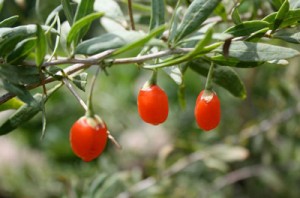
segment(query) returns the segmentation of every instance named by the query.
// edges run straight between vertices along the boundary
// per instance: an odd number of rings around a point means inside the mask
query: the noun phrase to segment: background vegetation
[[[222,105],[222,122],[215,130],[205,133],[196,126],[193,114],[196,97],[204,87],[206,79],[189,68],[184,75],[186,107],[182,108],[178,96],[178,86],[165,72],[159,72],[158,84],[166,91],[169,98],[170,113],[167,122],[158,126],[145,125],[137,114],[136,99],[139,88],[150,78],[151,72],[132,65],[117,65],[107,69],[108,75],[100,73],[96,86],[94,98],[95,108],[98,113],[106,122],[110,130],[123,146],[123,150],[117,150],[110,142],[105,151],[98,159],[88,163],[83,162],[72,153],[69,142],[69,130],[74,121],[83,115],[84,111],[66,87],[62,88],[50,98],[46,106],[47,126],[45,138],[41,141],[42,119],[41,113],[11,133],[0,137],[0,198],[81,197],[121,198],[130,197],[172,197],[176,198],[207,197],[217,198],[230,197],[300,197],[300,168],[300,83],[299,56],[290,60],[287,66],[266,64],[249,69],[235,68],[245,85],[248,97],[243,100],[236,98],[219,86],[214,86]],[[19,19],[16,25],[42,23],[53,9],[59,5],[61,1],[6,0],[0,1],[2,7],[0,20],[19,14]],[[239,13],[248,20],[259,19],[279,9],[283,2],[279,0],[262,1],[258,0],[240,0]],[[134,17],[137,29],[147,31],[150,18],[150,0],[134,1]],[[85,39],[98,35],[104,31],[97,19],[92,25]],[[106,6],[105,2],[116,2],[125,15],[123,19],[128,22],[126,1],[117,1],[99,0],[99,4]],[[165,0],[166,6],[170,11],[166,14],[166,21],[170,20],[171,15],[177,1]],[[225,18],[230,18],[230,12],[234,1],[222,1],[226,12]],[[300,51],[299,44],[288,44],[278,40],[272,40],[273,44],[290,47]],[[216,26],[216,32],[221,32],[228,28],[231,21]],[[0,112],[1,121],[11,114],[12,110]],[[299,5],[298,1],[290,1],[291,8],[296,9]],[[85,99],[86,93],[79,91],[80,96]],[[183,1],[182,5],[188,5],[191,1]],[[94,69],[90,68],[87,73],[93,73]],[[59,54],[64,54],[63,49],[59,49]],[[39,88],[35,92],[43,90]]]

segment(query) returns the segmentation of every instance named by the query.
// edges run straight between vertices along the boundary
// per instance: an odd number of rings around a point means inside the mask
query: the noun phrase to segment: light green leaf
[[[177,66],[173,66],[164,68],[163,69],[173,80],[177,85],[181,85],[183,81],[182,77],[183,79],[183,77],[182,73],[179,67]]]
[[[287,42],[298,44],[300,43],[300,32],[299,30],[287,29],[283,29],[285,30],[281,30],[277,31],[274,35],[273,33],[273,38],[275,38],[283,40]]]
[[[231,17],[234,23],[237,25],[242,23],[242,20],[241,20],[239,12],[238,7],[235,7],[232,12],[231,15]]]
[[[102,52],[110,49],[114,49],[119,48],[134,42],[145,37],[145,34],[139,32],[133,31],[120,31],[116,32],[113,32],[101,35],[102,36],[97,37],[84,41],[77,46],[75,53],[78,54],[83,54],[90,55]]]
[[[45,33],[39,24],[38,26],[37,24],[37,29],[36,36],[37,34],[36,47],[35,61],[37,66],[40,67],[44,61],[44,58],[47,52],[47,41]]]
[[[190,5],[186,12],[183,19],[181,23],[176,31],[175,38],[175,43],[176,43],[186,36],[192,33],[198,29],[202,24],[210,15],[217,6],[221,0],[208,0],[210,1],[204,0],[194,0]]]
[[[34,101],[33,99],[30,103],[22,105],[19,109],[8,118],[0,127],[0,135],[3,135],[8,133],[12,131],[21,125],[25,123],[32,118],[40,111],[41,111],[41,106],[42,100],[43,98],[41,94],[36,94],[34,97]]]
[[[210,150],[211,155],[226,162],[242,161],[246,159],[249,155],[249,151],[246,148],[238,146],[232,146],[223,144],[221,145],[216,145],[212,148]]]
[[[232,57],[236,58],[242,61],[251,62],[272,61],[272,60],[285,59],[291,58],[300,55],[298,51],[291,48],[289,48],[261,43],[255,43],[240,41],[236,41],[231,43],[229,50],[229,56]],[[219,47],[216,51],[217,52],[223,53],[223,49]]]
[[[161,26],[157,28],[156,28],[149,33],[149,34],[142,38],[134,42],[122,47],[114,52],[113,55],[117,55],[125,52],[138,47],[141,47],[148,42],[153,38],[158,35],[159,35],[165,30],[165,26]]]
[[[241,80],[238,75],[232,68],[228,67],[222,67],[218,66],[220,67],[215,67],[214,72],[213,78],[213,82],[217,84],[227,90],[234,96],[243,99],[247,98],[246,97],[246,90],[244,84]],[[208,63],[198,60],[194,60],[196,61],[189,62],[188,65],[191,69],[203,76],[207,77],[210,65]]]
[[[0,105],[0,111],[3,111],[11,109],[17,109],[23,105],[24,105],[24,102],[23,102],[17,98],[15,97],[11,99]]]
[[[270,25],[268,22],[256,20],[252,20],[254,21],[248,21],[241,23],[226,30],[225,33],[231,34],[232,35],[236,37],[241,36],[248,36],[253,33],[262,29],[269,27]]]
[[[94,20],[103,16],[105,14],[100,12],[98,13],[93,13],[86,16],[75,22],[73,26],[71,28],[69,33],[67,37],[67,46],[70,46],[73,41],[75,41],[83,36],[81,33],[80,33],[83,28],[88,27],[89,27],[93,20]]]

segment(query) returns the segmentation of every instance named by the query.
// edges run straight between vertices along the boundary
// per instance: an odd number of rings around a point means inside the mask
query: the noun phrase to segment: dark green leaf
[[[288,15],[289,11],[289,1],[287,0],[285,0],[283,4],[281,6],[275,17],[274,25],[272,29],[275,30],[279,27],[284,20],[287,15]]]
[[[18,21],[19,17],[20,16],[16,15],[14,16],[13,16],[3,20],[3,21],[0,22],[0,27],[9,27],[13,25]]]
[[[40,94],[36,94],[31,102],[22,106],[5,121],[0,127],[0,135],[3,135],[8,133],[12,131],[21,125],[25,123],[35,116],[40,110],[41,112],[41,104],[43,100],[43,96]]]
[[[268,22],[262,21],[254,20],[252,21],[248,21],[241,23],[226,30],[225,32],[232,35],[236,37],[241,36],[248,36],[253,33],[262,29],[269,27],[270,24]]]
[[[263,62],[251,62],[241,61],[235,58],[229,57],[225,57],[222,55],[218,55],[210,58],[210,60],[214,62],[219,65],[226,66],[228,66],[240,68],[250,68],[259,66],[265,63]]]
[[[69,0],[61,0],[61,5],[62,3],[64,13],[70,25],[71,27],[73,23],[73,13],[71,5],[71,1]]]
[[[87,76],[88,76],[86,72],[82,73],[81,73],[71,78],[71,80],[77,87],[83,91],[85,91],[85,89],[87,82]]]
[[[239,10],[238,12],[238,7],[235,7],[232,12],[231,15],[231,17],[234,23],[237,25],[242,23],[242,21],[240,17]]]
[[[95,0],[81,0],[77,8],[74,19],[73,24],[77,23],[80,20],[93,12],[94,4]],[[78,43],[83,37],[85,35],[89,28],[90,24],[90,21],[89,24],[85,25],[80,25],[82,26],[78,29],[75,30],[78,31],[75,38],[74,39],[73,37],[75,46],[77,46]],[[94,17],[93,21],[95,19]],[[67,42],[68,44],[68,39]]]
[[[289,48],[261,43],[255,43],[240,41],[236,41],[231,43],[229,50],[229,56],[232,57],[236,58],[241,61],[252,62],[271,61],[273,60],[286,59],[294,57],[300,55],[298,51],[291,48]],[[218,52],[223,53],[223,49],[220,47],[215,51]]]
[[[17,98],[15,97],[11,99],[0,105],[0,111],[3,111],[11,109],[17,109],[21,107],[21,106],[25,104],[20,100]]]
[[[233,96],[238,97],[242,99],[246,99],[246,91],[245,87],[243,83],[236,72],[231,68],[229,67],[216,67],[214,71],[213,82],[224,88],[230,92]],[[195,71],[201,75],[206,77],[208,74],[209,69],[210,65],[202,61],[196,60],[198,61],[193,61],[189,63],[188,64],[191,69]]]
[[[35,84],[40,82],[40,76],[38,70],[39,69],[35,67],[25,66],[19,66],[6,64],[2,64],[1,66],[0,64],[0,76],[1,78],[6,80],[11,83],[21,85]]]
[[[36,48],[35,61],[37,66],[39,67],[44,62],[44,58],[47,52],[47,41],[44,30],[42,29],[40,25],[37,25],[37,29],[36,36],[37,34]]]
[[[25,39],[17,44],[15,48],[9,53],[6,59],[9,64],[15,64],[20,62],[26,58],[32,51],[34,48],[36,44],[36,38],[27,38],[29,39]]]
[[[150,26],[150,30],[151,30],[160,26],[164,24],[165,22],[165,6],[164,1],[160,0],[152,0],[151,2],[152,6],[151,13]]]
[[[103,16],[105,14],[100,12],[98,13],[93,13],[86,16],[75,22],[73,26],[71,28],[68,34],[67,39],[67,45],[70,46],[73,41],[77,42],[79,38],[80,40],[84,34],[81,33],[81,30],[86,28],[86,27],[90,28],[89,27],[93,20],[94,20]]]
[[[29,104],[30,103],[34,100],[33,96],[30,93],[24,86],[12,84],[8,82],[5,80],[3,80],[3,85],[4,89],[8,91],[8,92],[13,94],[17,96],[24,102]]]
[[[217,6],[221,0],[208,0],[210,1],[204,0],[194,0],[190,5],[186,12],[183,19],[181,23],[176,31],[175,38],[175,43],[176,43],[186,36],[196,31],[209,16]]]

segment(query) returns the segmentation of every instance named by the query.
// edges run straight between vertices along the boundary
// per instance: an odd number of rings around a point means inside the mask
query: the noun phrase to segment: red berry
[[[196,104],[194,112],[196,120],[197,123],[200,128],[206,131],[212,130],[213,129],[217,127],[220,121],[221,117],[221,111],[220,102],[216,93],[211,91],[206,90],[202,90],[204,91],[201,91],[196,101]]]
[[[138,95],[137,103],[138,107],[138,111],[141,118],[146,122],[155,125],[162,123],[167,119],[168,115],[168,98],[166,94],[159,86],[155,85],[151,85],[149,86],[144,86],[140,91]]]
[[[105,148],[107,141],[108,136],[107,132],[107,128],[105,124],[100,118],[96,116],[95,118],[83,117],[82,117],[75,122],[72,127],[70,131],[70,141],[73,152],[84,161],[88,162],[96,158],[102,153]]]

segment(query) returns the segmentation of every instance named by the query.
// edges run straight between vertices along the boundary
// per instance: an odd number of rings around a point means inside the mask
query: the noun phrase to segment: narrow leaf
[[[86,72],[82,72],[84,73],[81,73],[71,78],[71,80],[80,90],[85,91],[85,89],[87,82],[87,76],[88,76]]]
[[[76,39],[82,38],[83,35],[80,33],[83,28],[88,27],[89,29],[89,27],[93,20],[94,20],[103,16],[105,14],[100,12],[98,13],[93,13],[86,16],[77,21],[74,24],[71,28],[69,33],[67,37],[67,46],[70,46],[73,41],[76,41]]]
[[[234,96],[243,99],[247,98],[246,97],[246,91],[245,87],[243,83],[236,72],[231,68],[229,67],[216,67],[214,71],[213,82],[217,84],[227,90]],[[209,64],[206,63],[202,61],[197,60],[189,63],[188,64],[190,68],[198,73],[203,76],[206,77],[208,73],[209,69]]]
[[[176,43],[186,36],[192,33],[198,29],[201,25],[209,16],[217,6],[221,0],[194,0],[190,5],[186,12],[183,19],[176,32],[175,39],[175,43]]]
[[[0,127],[0,135],[3,135],[8,133],[12,131],[21,125],[25,123],[32,118],[40,111],[41,111],[41,104],[43,97],[41,94],[36,94],[33,101],[27,104],[25,104],[22,106],[5,121]]]
[[[123,47],[122,47],[114,52],[113,55],[117,55],[125,52],[134,48],[136,48],[142,46],[156,36],[161,34],[165,29],[165,26],[161,26],[157,28],[156,28],[153,30],[146,36],[141,39],[138,40]]]
[[[14,64],[18,63],[22,61],[31,53],[34,48],[36,44],[36,38],[27,38],[29,39],[25,39],[17,44],[15,48],[9,53],[6,59],[9,64]]]
[[[69,0],[61,0],[61,5],[62,3],[64,13],[71,27],[73,23],[74,18],[73,20],[73,13],[71,5],[71,1]]]
[[[254,20],[252,21],[248,21],[241,23],[226,30],[225,33],[231,34],[232,35],[236,37],[241,36],[247,36],[255,32],[265,28],[269,27],[270,24],[268,22],[262,21]]]
[[[231,57],[225,57],[222,55],[218,55],[211,57],[210,60],[219,65],[226,66],[228,66],[240,68],[250,68],[259,66],[265,63],[263,62],[252,62],[240,61],[239,59]]]
[[[242,21],[240,17],[239,10],[238,12],[238,7],[235,7],[232,12],[231,15],[231,17],[234,23],[237,25],[242,23]]]
[[[286,59],[294,57],[300,55],[298,51],[291,48],[289,48],[261,43],[255,43],[240,41],[236,41],[231,43],[229,51],[229,56],[232,57],[236,58],[242,61],[251,62],[269,61],[281,59]],[[216,49],[216,51],[221,53],[224,51],[220,47]]]
[[[163,69],[171,78],[177,85],[181,85],[183,81],[183,79],[182,81],[183,76],[181,72],[181,71],[178,66],[173,66],[164,68]]]
[[[273,30],[276,30],[284,20],[284,18],[288,15],[289,11],[289,1],[287,0],[285,0],[283,4],[281,6],[275,17],[275,19],[274,23]]]
[[[24,102],[23,102],[17,98],[15,97],[11,99],[0,105],[0,111],[3,111],[11,109],[17,109],[21,107],[23,104],[24,106]]]
[[[164,24],[165,22],[165,6],[164,1],[160,0],[152,0],[151,3],[152,7],[151,12],[150,26],[150,30],[151,30],[160,26]]]
[[[133,31],[120,31],[116,32],[113,32],[101,35],[102,36],[97,37],[81,42],[76,48],[75,53],[78,54],[83,54],[90,55],[102,52],[110,49],[114,49],[119,48],[134,42],[144,37],[145,35],[139,32]]]
[[[0,27],[9,27],[13,25],[18,21],[19,17],[20,16],[16,15],[14,16],[13,16],[3,20],[3,21],[0,22]]]
[[[273,38],[275,38],[283,40],[287,42],[298,44],[300,43],[300,34],[299,30],[281,30],[277,31],[274,35],[273,33]]]
[[[39,67],[44,62],[44,58],[47,52],[47,42],[46,38],[45,33],[39,24],[38,26],[37,24],[37,37],[36,48],[36,52],[35,61],[37,66]]]
[[[13,94],[17,96],[24,102],[29,104],[30,103],[34,100],[33,96],[30,93],[24,86],[19,85],[15,85],[8,82],[4,80],[3,81],[3,85],[4,89],[8,91],[8,92]]]
[[[3,64],[1,65],[0,66],[0,76],[1,78],[6,80],[11,83],[21,85],[26,85],[40,83],[40,77],[38,69],[39,68],[27,66],[29,67],[24,66],[20,66],[7,64]]]

